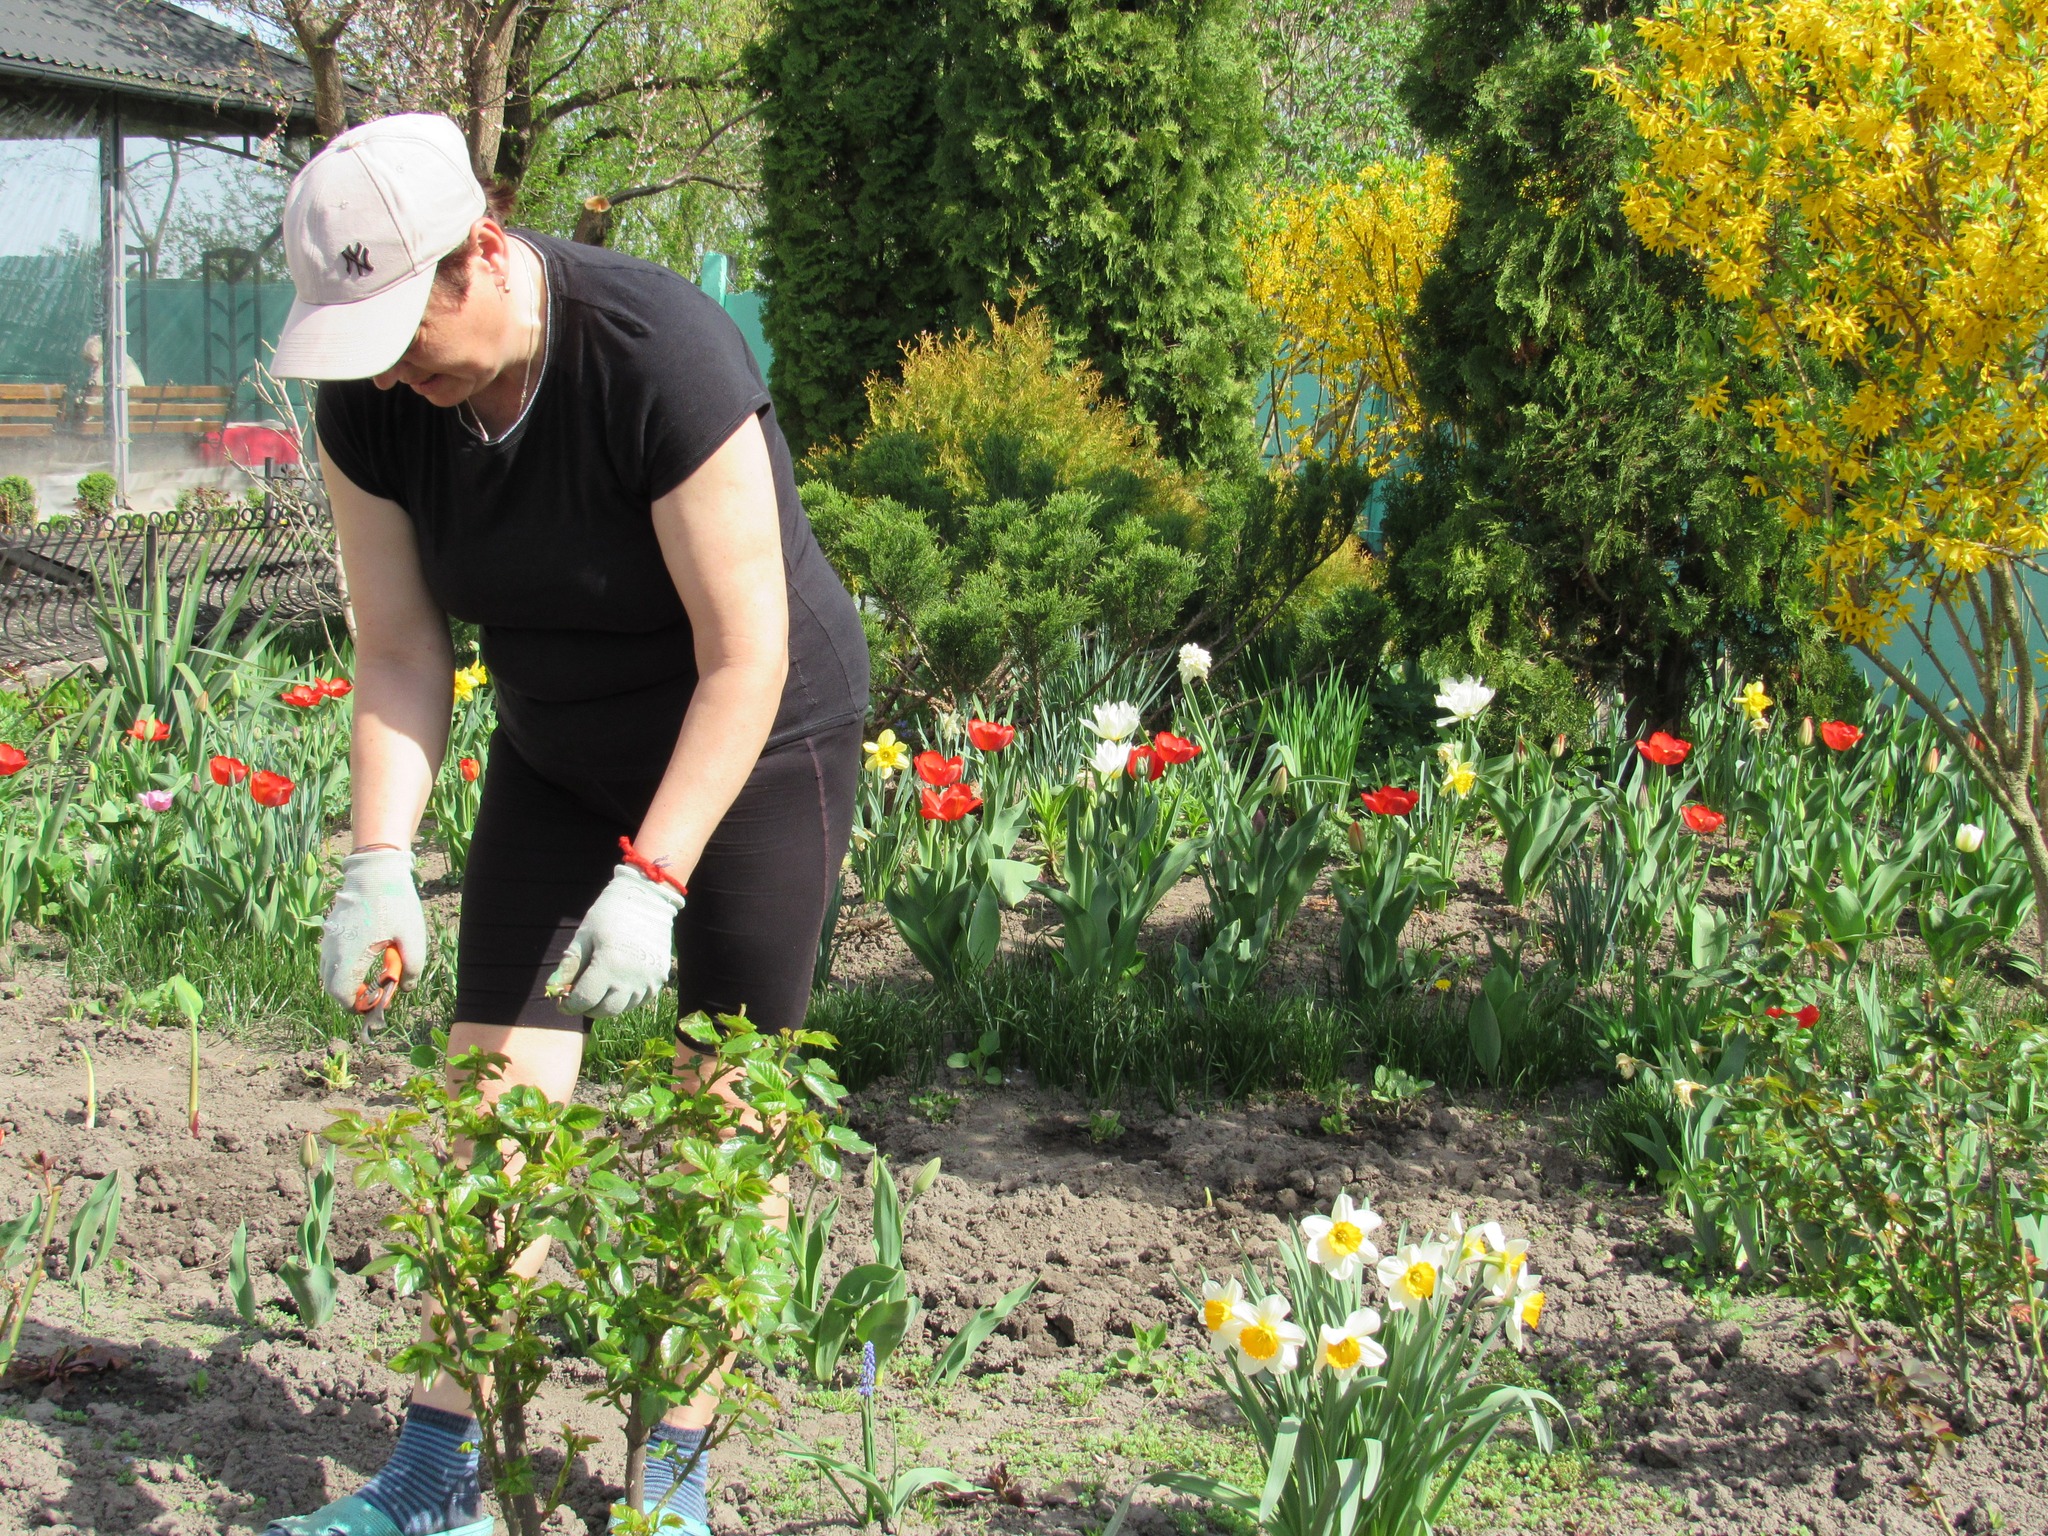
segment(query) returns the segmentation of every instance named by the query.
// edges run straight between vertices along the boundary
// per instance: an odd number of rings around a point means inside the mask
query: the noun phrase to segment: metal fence
[[[95,657],[102,649],[89,612],[104,588],[124,588],[131,602],[141,601],[143,573],[160,560],[174,604],[206,559],[200,607],[207,620],[217,613],[252,566],[256,570],[249,608],[287,623],[339,611],[331,525],[323,496],[304,479],[268,479],[261,507],[238,505],[100,519],[85,515],[34,528],[0,527],[0,662],[11,666]]]

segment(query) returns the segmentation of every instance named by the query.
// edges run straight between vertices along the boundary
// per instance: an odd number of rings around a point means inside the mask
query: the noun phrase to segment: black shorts
[[[765,750],[689,878],[687,903],[675,922],[680,1012],[744,1013],[764,1031],[796,1027],[806,1014],[821,926],[848,847],[860,756],[861,724],[854,721]],[[582,1029],[589,1020],[563,1012],[543,989],[588,908],[613,876],[620,836],[636,832],[660,778],[591,782],[572,790],[539,775],[499,730],[492,738],[477,824],[462,887],[455,1018],[464,1023]]]

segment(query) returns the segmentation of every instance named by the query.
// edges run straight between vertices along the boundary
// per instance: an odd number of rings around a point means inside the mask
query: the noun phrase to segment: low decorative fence
[[[256,568],[249,609],[289,623],[340,610],[332,529],[323,495],[304,479],[267,479],[259,506],[238,503],[159,514],[65,518],[34,528],[0,527],[0,663],[9,666],[91,658],[101,652],[89,612],[104,587],[123,588],[133,603],[141,600],[143,573],[160,560],[174,603],[205,561],[201,607],[205,618],[218,613],[250,568]]]

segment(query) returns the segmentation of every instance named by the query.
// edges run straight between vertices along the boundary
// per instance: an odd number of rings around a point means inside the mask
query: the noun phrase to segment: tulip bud
[[[1963,854],[1973,854],[1982,847],[1985,837],[1984,827],[1977,824],[1965,823],[1958,827],[1955,836],[1955,848]]]
[[[942,1157],[935,1156],[918,1170],[912,1180],[911,1193],[913,1198],[923,1195],[929,1190],[941,1171]]]
[[[1568,749],[1568,739],[1565,732],[1559,731],[1556,736],[1552,745],[1551,754],[1554,759],[1562,759]]]
[[[1518,733],[1515,744],[1514,752],[1516,761],[1520,763],[1527,762],[1529,755],[1525,739]]]
[[[1271,786],[1272,793],[1277,796],[1286,794],[1290,777],[1287,768],[1284,763],[1277,767],[1272,775]]]
[[[1362,822],[1352,821],[1347,828],[1347,837],[1354,855],[1362,857],[1365,850],[1365,830]]]
[[[1941,770],[1942,756],[1938,746],[1930,746],[1923,760],[1923,771],[1930,775],[1936,774]]]
[[[1815,727],[1813,719],[1810,715],[1802,718],[1799,736],[1801,748],[1809,748],[1813,745],[1815,737]]]
[[[312,1131],[307,1131],[303,1136],[300,1152],[301,1167],[310,1175],[318,1170],[320,1162],[316,1139]]]

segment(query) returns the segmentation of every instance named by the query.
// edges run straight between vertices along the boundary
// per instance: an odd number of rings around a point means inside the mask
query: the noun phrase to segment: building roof
[[[311,120],[312,73],[300,59],[163,0],[0,0],[0,76],[79,85],[206,108]]]

